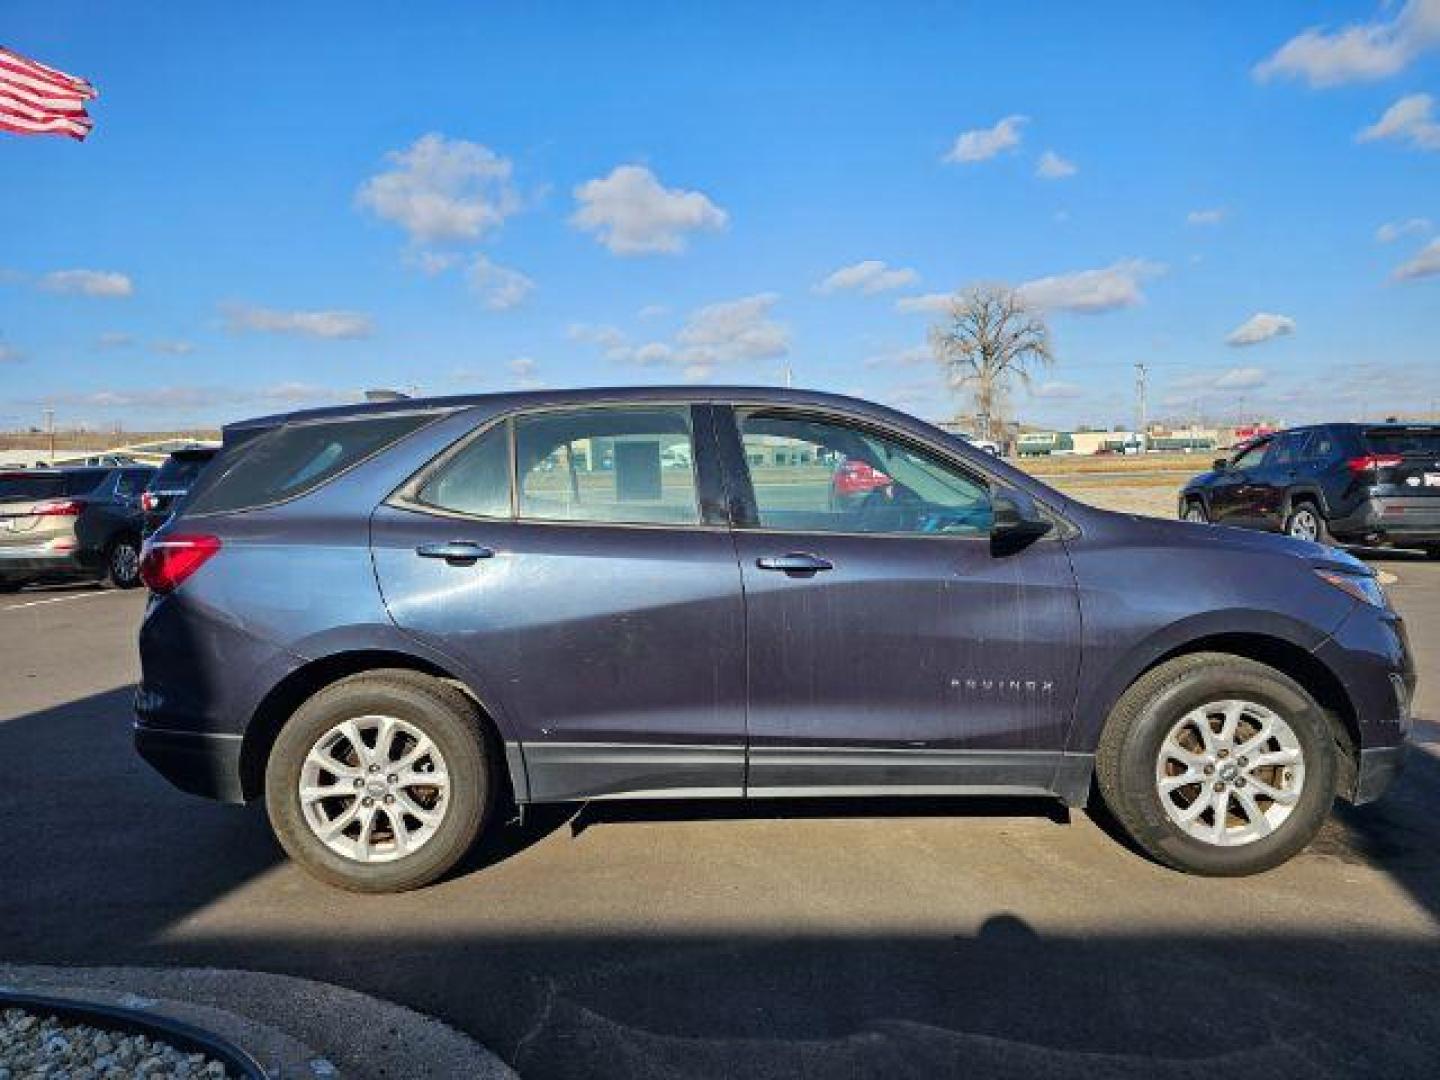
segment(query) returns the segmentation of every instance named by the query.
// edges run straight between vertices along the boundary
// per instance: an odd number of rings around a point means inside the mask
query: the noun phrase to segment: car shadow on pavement
[[[1440,1051],[1440,942],[1435,933],[1319,932],[1297,911],[1293,934],[1248,928],[1242,902],[1188,925],[1160,911],[1142,926],[1116,918],[1101,931],[1043,934],[1000,905],[977,921],[972,898],[985,869],[968,878],[970,915],[939,902],[914,923],[836,921],[833,895],[796,882],[787,919],[773,917],[765,897],[742,880],[731,882],[739,911],[723,925],[695,923],[679,933],[662,919],[646,933],[646,900],[618,916],[526,921],[537,889],[563,901],[576,889],[560,865],[531,860],[527,849],[564,828],[640,828],[673,818],[852,816],[1043,816],[1050,810],[1028,800],[925,800],[911,806],[831,802],[739,805],[600,804],[533,811],[477,852],[469,874],[406,897],[361,897],[325,888],[282,864],[260,808],[221,807],[176,793],[136,757],[130,745],[130,689],[119,689],[0,722],[0,760],[10,771],[0,790],[0,819],[11,825],[0,851],[0,959],[21,963],[181,965],[273,971],[341,984],[421,1010],[476,1036],[530,1078],[631,1077],[1142,1077],[1431,1075]],[[1370,808],[1341,808],[1306,858],[1380,872],[1440,923],[1440,759],[1417,750],[1392,795]],[[698,861],[656,881],[682,903],[706,868]],[[1234,886],[1169,875],[1163,884],[1178,898]],[[1059,892],[1081,888],[1057,866],[1042,868],[1034,886]],[[757,846],[755,858],[784,858],[783,845]],[[631,893],[594,873],[589,887]],[[864,881],[859,863],[843,880]],[[796,921],[796,895],[809,914]],[[500,889],[486,875],[508,873]],[[837,847],[837,862],[858,857]]]

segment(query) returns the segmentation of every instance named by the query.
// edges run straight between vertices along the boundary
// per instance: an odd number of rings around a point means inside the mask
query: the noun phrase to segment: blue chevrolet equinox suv
[[[177,512],[149,541],[141,563],[151,595],[143,623],[135,737],[140,754],[183,790],[236,803],[263,797],[280,844],[319,879],[360,891],[419,887],[447,873],[511,805],[597,799],[994,794],[1048,795],[1078,808],[1096,793],[1140,849],[1171,868],[1233,876],[1271,868],[1304,848],[1339,795],[1359,804],[1379,797],[1401,766],[1415,677],[1403,627],[1369,568],[1341,551],[1288,537],[1097,511],[922,421],[855,399],[802,391],[689,387],[539,392],[375,403],[238,422]],[[878,479],[855,498],[835,499],[835,475],[860,463]]]

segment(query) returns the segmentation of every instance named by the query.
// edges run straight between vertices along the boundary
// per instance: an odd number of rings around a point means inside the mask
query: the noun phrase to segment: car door
[[[981,469],[856,418],[767,408],[723,410],[719,424],[745,592],[750,752],[747,791],[755,795],[840,791],[1050,790],[1063,758],[1079,656],[1079,615],[1074,581],[1063,542],[1054,534],[1012,554],[996,555],[991,549],[989,485]],[[890,481],[853,498],[834,498],[834,471],[859,460]]]
[[[1267,438],[1252,444],[1233,457],[1225,469],[1216,476],[1209,494],[1211,521],[1221,524],[1252,527],[1254,502],[1259,473],[1273,440]]]
[[[696,453],[710,443],[709,410],[681,404],[544,410],[501,420],[468,440],[375,512],[371,545],[384,598],[397,625],[455,661],[522,748],[532,797],[536,801],[659,794],[738,795],[744,791],[744,626],[740,576],[720,499],[713,452]]]
[[[1252,482],[1247,522],[1251,527],[1272,531],[1282,531],[1288,506],[1288,492],[1290,485],[1295,482],[1308,435],[1307,431],[1291,431],[1276,435],[1260,467],[1255,470]]]

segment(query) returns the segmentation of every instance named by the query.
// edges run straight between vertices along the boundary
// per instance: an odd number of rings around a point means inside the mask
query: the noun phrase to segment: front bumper
[[[1365,500],[1349,515],[1333,519],[1330,523],[1331,532],[1338,537],[1358,539],[1367,542],[1385,542],[1397,544],[1440,544],[1440,497],[1419,497],[1383,496]]]
[[[177,788],[188,793],[230,803],[240,804],[246,802],[241,777],[241,756],[243,740],[238,736],[152,729],[137,722],[134,727],[134,744],[141,757]]]
[[[1404,769],[1409,744],[1402,743],[1394,746],[1369,748],[1360,750],[1355,784],[1350,795],[1351,804],[1359,806],[1379,799]]]

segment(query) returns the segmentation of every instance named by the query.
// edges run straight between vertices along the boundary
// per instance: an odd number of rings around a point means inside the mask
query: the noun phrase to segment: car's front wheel
[[[1097,755],[1096,776],[1107,807],[1136,844],[1155,860],[1184,871],[1211,876],[1240,876],[1273,868],[1303,850],[1323,824],[1334,798],[1338,752],[1322,709],[1298,683],[1268,665],[1226,654],[1202,653],[1177,658],[1149,671],[1122,696],[1107,723]]]
[[[393,892],[420,887],[437,879],[457,865],[481,833],[492,805],[491,765],[476,708],[463,693],[433,679],[404,671],[357,674],[325,688],[301,706],[280,733],[270,755],[266,775],[266,801],[273,829],[288,854],[315,876],[334,885],[360,892]]]
[[[1209,523],[1209,517],[1202,500],[1192,498],[1187,502],[1181,520],[1194,523]]]

